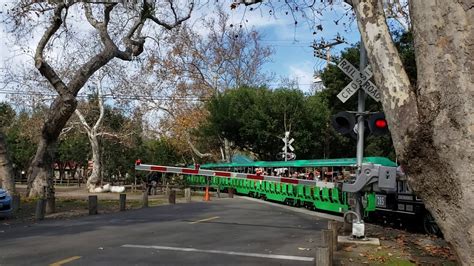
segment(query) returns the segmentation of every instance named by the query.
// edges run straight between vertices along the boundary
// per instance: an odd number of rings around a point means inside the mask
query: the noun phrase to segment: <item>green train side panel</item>
[[[304,186],[304,196],[305,200],[313,201],[314,200],[312,194],[313,196],[312,188],[308,186]]]
[[[296,188],[296,198],[301,200],[304,199],[304,188],[303,190],[304,185],[297,185]]]
[[[321,189],[322,201],[326,202],[329,201],[330,201],[329,190],[328,188],[323,188]]]
[[[334,188],[331,190],[332,202],[339,203],[340,203],[339,193],[339,189],[338,188]]]
[[[293,195],[294,197],[294,189],[293,185],[288,185],[287,189],[288,188],[287,192],[288,190],[288,194],[287,195],[292,197]]]
[[[284,202],[289,199],[298,200],[305,202],[312,203],[317,209],[341,213],[349,210],[350,208],[347,203],[347,193],[341,191],[337,188],[332,189],[307,186],[303,185],[296,185],[279,183],[267,181],[260,181],[219,177],[210,177],[210,185],[213,187],[228,188],[233,187],[238,194],[248,195],[251,191],[257,195],[265,195],[268,200],[280,202]],[[367,205],[365,209],[366,214],[376,209],[376,197],[374,192],[370,192],[365,195]],[[187,176],[186,181],[194,185],[207,185],[207,177],[203,176]]]
[[[366,193],[367,207],[365,208],[365,212],[369,212],[377,210],[376,209],[376,197],[375,192],[370,192]]]
[[[313,190],[313,196],[316,201],[321,201],[321,199],[320,192],[318,187],[314,187]]]
[[[277,201],[280,202],[284,202],[286,198],[284,195],[273,192],[267,192],[266,194],[266,198],[269,200]]]

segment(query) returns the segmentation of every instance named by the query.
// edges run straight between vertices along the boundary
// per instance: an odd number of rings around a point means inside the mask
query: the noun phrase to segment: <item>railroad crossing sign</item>
[[[287,131],[286,133],[285,131],[285,137],[281,139],[284,143],[284,147],[281,149],[286,152],[287,150],[288,149],[292,151],[293,153],[294,149],[295,148],[290,145],[294,142],[294,138],[289,139],[289,133],[291,133]]]
[[[286,153],[286,157],[285,154],[285,152],[280,152],[277,154],[277,158],[283,159],[283,160],[287,161],[296,159],[296,154],[291,152]]]
[[[284,147],[282,149],[283,153],[283,157],[285,160],[285,161],[294,159],[295,156],[289,156],[287,155],[292,154],[288,152],[288,148],[292,153],[294,151],[294,147],[290,145],[294,142],[294,139],[292,137],[291,139],[289,138],[290,132],[288,131],[286,131],[283,138],[281,138],[284,143]]]
[[[361,73],[349,62],[345,58],[337,65],[345,74],[349,76],[352,80],[337,96],[343,103],[347,101],[357,90],[361,88],[370,96],[376,101],[379,102],[380,100],[380,94],[376,86],[369,80],[373,75],[370,66],[367,66]]]

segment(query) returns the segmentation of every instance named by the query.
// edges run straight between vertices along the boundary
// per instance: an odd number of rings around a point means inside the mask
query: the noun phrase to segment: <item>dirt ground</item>
[[[455,257],[445,240],[441,238],[422,234],[410,233],[402,230],[383,227],[378,225],[366,224],[366,235],[380,239],[380,246],[349,244],[339,245],[339,249],[334,255],[337,265],[456,265]],[[340,231],[341,235],[345,233]]]
[[[381,245],[375,246],[360,244],[339,244],[339,249],[334,254],[334,265],[456,265],[455,258],[447,243],[441,238],[427,235],[411,233],[401,230],[366,223],[366,236],[379,238]],[[60,186],[55,186],[56,202],[56,212],[52,214],[47,214],[45,219],[72,219],[76,217],[88,215],[88,198],[89,194],[84,188]],[[0,220],[0,234],[3,227],[19,223],[35,223],[34,215],[36,203],[36,199],[27,199],[24,195],[27,187],[19,185],[17,189],[22,197],[20,208],[14,216],[8,219]],[[119,212],[119,193],[98,193],[99,214]],[[126,209],[136,209],[142,207],[142,191],[127,192],[127,200]],[[149,196],[149,206],[168,204],[168,200],[162,191],[157,195]],[[176,203],[185,203],[182,192],[177,192]],[[193,196],[193,201],[201,201],[203,195],[198,193]],[[339,234],[344,235],[341,227]],[[313,240],[315,246],[318,240]]]
[[[119,198],[119,193],[100,193],[90,194],[84,187],[70,186],[55,186],[55,195],[56,199],[55,204],[56,209],[55,213],[45,214],[45,219],[70,219],[76,217],[88,215],[88,199],[89,195],[97,195],[98,199],[98,210],[99,214],[116,212],[120,211]],[[17,185],[16,190],[21,196],[21,201],[19,210],[13,216],[2,221],[0,219],[0,224],[7,225],[21,223],[35,222],[35,217],[36,199],[32,199],[26,198],[26,185]],[[126,210],[142,208],[142,199],[143,195],[141,191],[132,192],[128,191],[126,194]],[[168,204],[168,197],[162,192],[158,192],[157,195],[150,195],[148,199],[150,207],[161,205]],[[176,202],[181,204],[185,202],[183,193],[179,191],[176,195]],[[193,195],[192,201],[202,200],[202,196],[197,195]]]

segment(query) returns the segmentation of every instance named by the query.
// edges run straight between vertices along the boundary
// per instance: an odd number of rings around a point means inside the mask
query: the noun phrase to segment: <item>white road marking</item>
[[[220,254],[239,256],[255,257],[262,258],[299,261],[314,261],[314,258],[310,257],[283,255],[264,254],[256,253],[234,252],[230,251],[210,250],[204,250],[192,248],[166,247],[168,246],[154,246],[136,245],[126,244],[121,247],[136,248],[150,249],[167,250],[175,251],[194,252]]]
[[[253,201],[273,206],[278,207],[295,212],[301,213],[325,219],[329,219],[341,222],[344,222],[344,218],[339,216],[313,211],[303,208],[298,208],[293,206],[289,206],[271,202],[266,201],[258,199],[242,196],[234,196],[237,198]]]
[[[194,224],[198,223],[212,220],[220,218],[219,216],[214,216],[216,217],[212,217],[204,219],[198,220],[199,221],[190,222],[190,224]]]

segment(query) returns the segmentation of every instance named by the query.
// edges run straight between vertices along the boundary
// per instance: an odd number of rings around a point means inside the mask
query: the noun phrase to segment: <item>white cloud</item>
[[[289,78],[297,81],[301,90],[306,93],[312,92],[311,91],[311,86],[313,83],[313,72],[314,74],[313,67],[313,62],[307,61],[300,64],[294,65],[290,65],[288,68]]]

